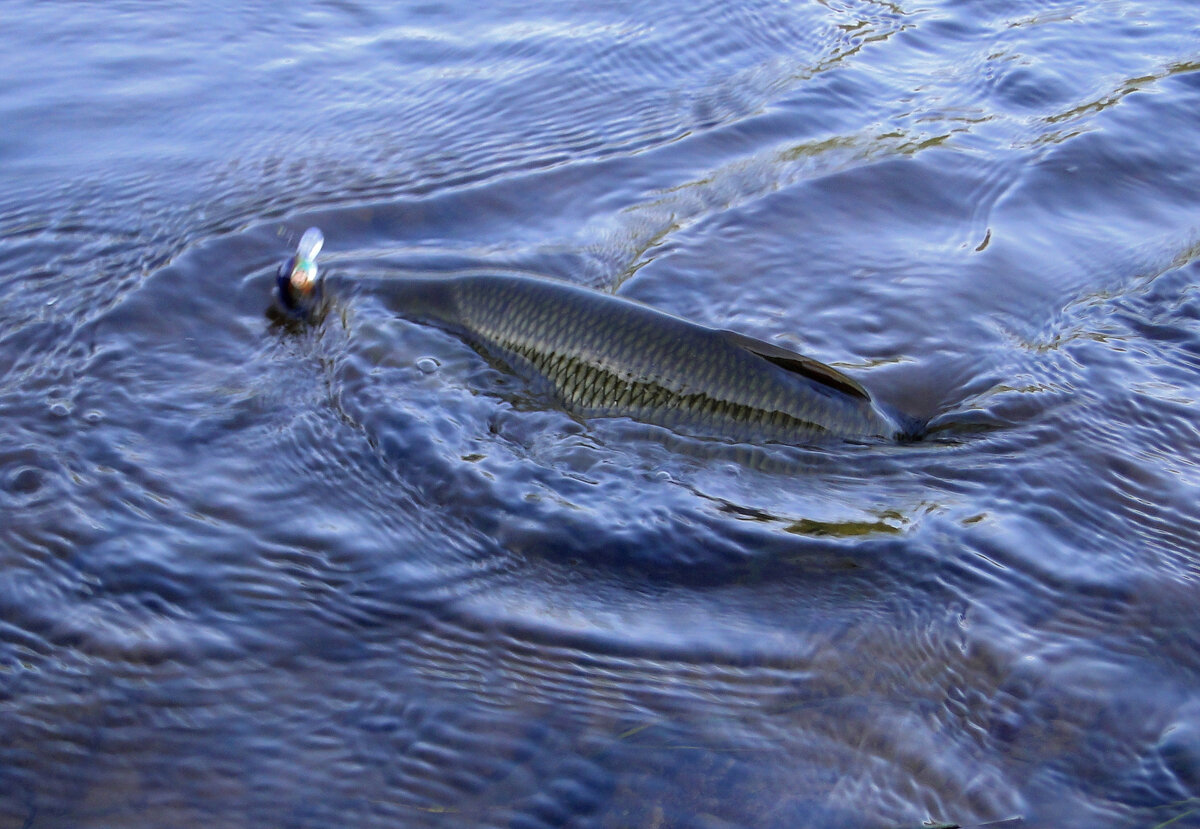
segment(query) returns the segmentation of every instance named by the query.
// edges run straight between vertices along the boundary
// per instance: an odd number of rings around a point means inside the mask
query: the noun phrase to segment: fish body
[[[625,416],[687,434],[744,442],[812,443],[831,438],[857,439],[910,437],[905,418],[880,408],[861,385],[831,367],[778,346],[729,331],[702,326],[643,304],[556,280],[520,275],[489,274],[389,279],[377,287],[400,316],[431,323],[454,332],[490,358],[502,362],[552,396],[565,410],[583,417]]]

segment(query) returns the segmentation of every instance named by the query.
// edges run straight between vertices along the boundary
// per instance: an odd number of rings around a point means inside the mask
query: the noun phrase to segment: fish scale
[[[505,365],[551,395],[561,407],[582,417],[625,416],[688,434],[740,442],[778,442],[802,445],[830,438],[860,439],[909,437],[913,433],[902,416],[881,408],[859,384],[828,366],[775,345],[731,332],[703,326],[636,302],[547,278],[504,274],[473,274],[442,277],[409,277],[379,280],[378,290],[397,314],[451,330],[490,358]]]

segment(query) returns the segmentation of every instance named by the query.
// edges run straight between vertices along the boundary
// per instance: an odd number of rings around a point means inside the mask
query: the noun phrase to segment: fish
[[[780,346],[732,331],[699,324],[636,301],[548,277],[501,273],[470,273],[449,275],[380,278],[373,290],[398,316],[448,330],[486,357],[524,378],[563,409],[579,418],[626,417],[687,435],[736,443],[775,443],[807,445],[833,440],[910,440],[919,433],[915,420],[876,402],[861,384],[830,366]]]

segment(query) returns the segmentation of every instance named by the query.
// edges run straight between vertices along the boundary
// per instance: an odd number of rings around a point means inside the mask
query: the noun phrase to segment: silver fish
[[[754,443],[810,444],[828,439],[912,438],[915,429],[905,416],[882,409],[859,383],[829,366],[786,349],[727,330],[709,328],[636,302],[559,281],[523,275],[471,275],[382,279],[374,287],[400,316],[449,329],[491,359],[504,364],[554,398],[568,412],[584,417],[624,416],[691,435]]]

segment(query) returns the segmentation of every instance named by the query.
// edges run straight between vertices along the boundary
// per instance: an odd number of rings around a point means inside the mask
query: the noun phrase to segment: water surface
[[[1071,827],[1180,826],[1200,819],[1200,288],[1200,10],[1185,2],[651,2],[190,4],[10,3],[0,15],[0,516],[0,825],[29,827],[276,826],[918,827],[924,822]],[[618,419],[576,420],[448,333],[401,319],[372,280],[482,267],[550,275],[803,351],[848,372],[888,404],[932,422],[929,439],[909,445],[733,446]],[[274,268],[310,224],[325,230],[324,271],[351,285],[319,326],[286,325],[268,314]]]

